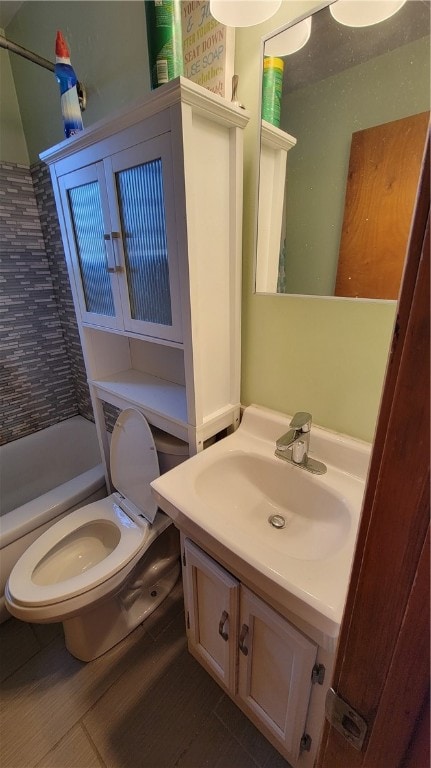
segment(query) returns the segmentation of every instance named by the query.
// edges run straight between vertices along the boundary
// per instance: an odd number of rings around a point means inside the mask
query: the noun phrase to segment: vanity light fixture
[[[278,34],[265,42],[265,56],[280,57],[293,54],[305,46],[309,39],[311,32],[312,17],[311,16]]]
[[[213,18],[229,27],[246,27],[255,25],[265,21],[275,14],[281,5],[281,0],[210,0],[210,13]]]
[[[406,0],[336,0],[338,1],[330,5],[330,12],[334,19],[345,26],[354,27],[363,27],[375,24],[388,19],[392,16],[405,4]]]

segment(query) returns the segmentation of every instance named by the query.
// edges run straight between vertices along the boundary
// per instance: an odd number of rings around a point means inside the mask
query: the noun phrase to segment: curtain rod
[[[54,72],[54,64],[48,60],[7,39],[4,35],[0,35],[0,47],[7,49],[47,69]]]
[[[44,68],[54,73],[54,63],[23,47],[7,39],[4,35],[0,34],[0,47],[15,53]],[[86,107],[86,91],[84,85],[78,81],[77,86],[77,90],[81,111],[84,111]]]

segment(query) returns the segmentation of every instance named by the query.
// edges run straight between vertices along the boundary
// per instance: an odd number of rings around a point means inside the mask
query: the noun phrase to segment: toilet
[[[112,481],[116,491],[106,498],[94,502],[72,512],[43,533],[25,552],[14,566],[5,589],[6,604],[10,613],[21,620],[39,623],[62,622],[67,648],[72,655],[83,661],[95,659],[123,639],[165,599],[177,581],[180,571],[178,534],[169,517],[159,510],[151,493],[150,482],[160,474],[188,458],[188,445],[174,437],[156,431],[155,438],[144,416],[137,409],[129,408],[121,412],[115,424],[111,442],[110,455]]]

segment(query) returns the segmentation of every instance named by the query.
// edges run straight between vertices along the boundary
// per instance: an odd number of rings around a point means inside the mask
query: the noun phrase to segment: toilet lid
[[[128,408],[121,412],[115,424],[113,432],[110,451],[112,480],[116,489],[140,511],[149,522],[154,522],[157,509],[157,504],[151,492],[150,483],[160,475],[157,453],[151,431],[144,415],[134,408]]]

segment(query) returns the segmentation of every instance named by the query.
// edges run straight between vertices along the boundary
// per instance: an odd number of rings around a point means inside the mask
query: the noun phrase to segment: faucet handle
[[[293,428],[276,440],[276,446],[277,450],[284,452],[285,451],[292,446],[292,444],[296,436],[296,432]]]
[[[289,425],[294,429],[305,433],[310,431],[311,428],[312,416],[309,412],[297,412],[292,419]]]

